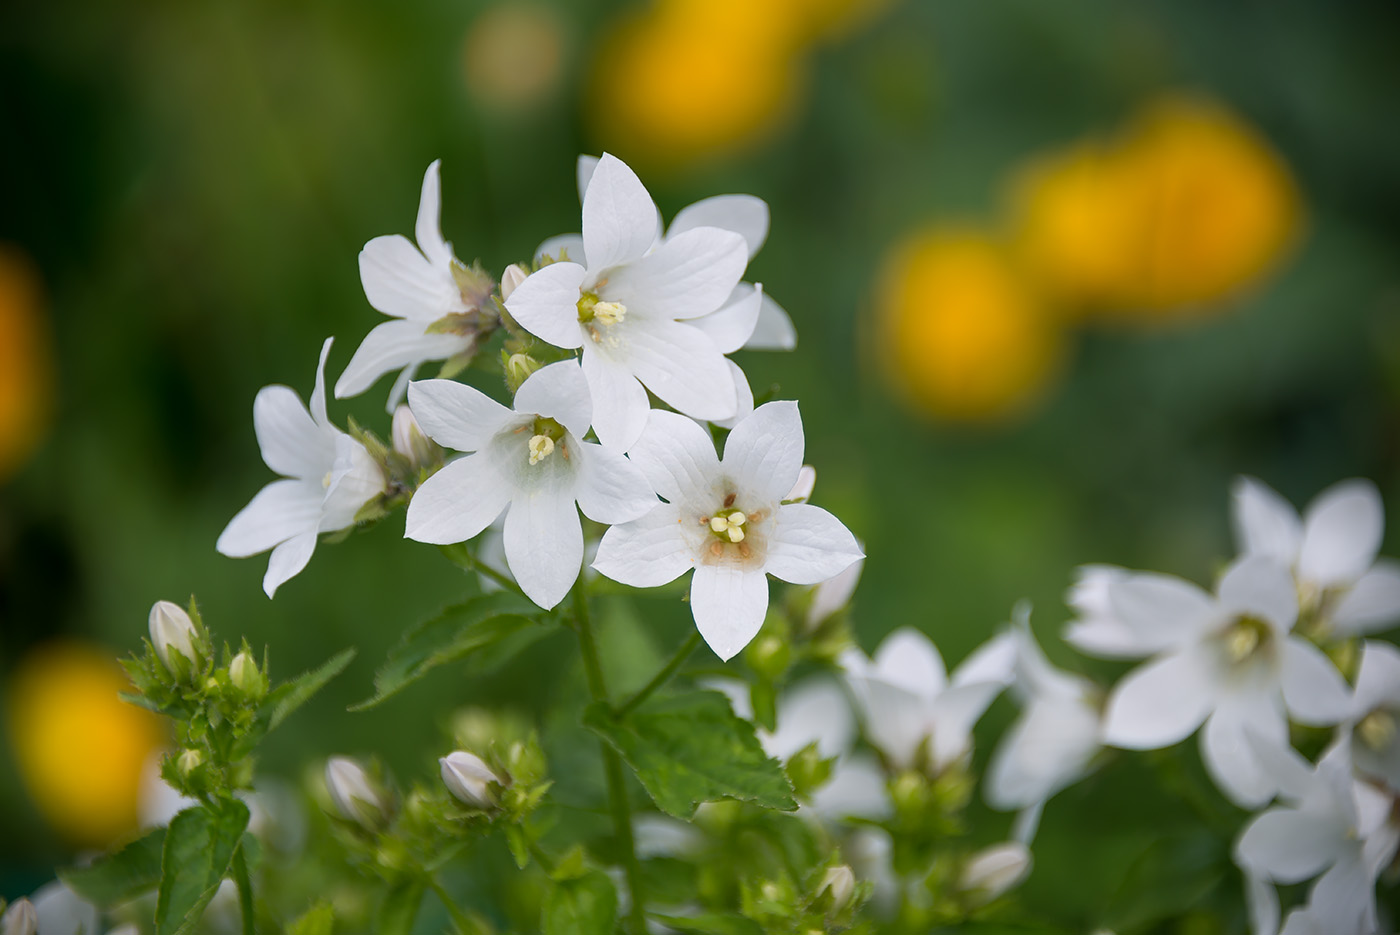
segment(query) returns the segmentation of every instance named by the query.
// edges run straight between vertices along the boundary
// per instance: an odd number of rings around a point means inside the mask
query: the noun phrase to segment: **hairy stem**
[[[691,632],[676,653],[650,681],[615,712],[616,717],[621,718],[632,711],[658,690],[667,684],[698,646],[701,641],[701,634],[697,630]]]
[[[243,935],[255,935],[255,925],[253,892],[244,849],[241,842],[234,850],[232,861],[232,868],[239,901]]]

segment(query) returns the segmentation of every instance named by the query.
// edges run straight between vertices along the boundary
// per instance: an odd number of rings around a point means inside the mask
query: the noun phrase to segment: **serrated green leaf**
[[[680,917],[660,915],[650,916],[668,927],[681,931],[703,933],[707,935],[763,935],[764,929],[757,923],[743,916],[718,914],[705,914],[692,917]]]
[[[524,869],[529,863],[530,858],[529,849],[529,843],[524,828],[519,825],[507,825],[505,829],[508,847],[518,869]]]
[[[351,711],[364,710],[382,703],[439,666],[472,656],[489,657],[490,664],[497,665],[545,633],[546,629],[529,614],[538,610],[525,599],[507,592],[496,592],[455,605],[408,631],[375,675],[375,696],[350,706]]]
[[[546,894],[542,915],[543,935],[612,935],[616,923],[617,907],[617,895],[613,884],[606,874],[596,870],[592,870],[577,878],[553,883]]]
[[[620,751],[660,809],[673,816],[689,820],[700,802],[731,798],[789,812],[798,807],[780,763],[766,755],[750,723],[735,716],[725,695],[711,691],[694,691],[652,699],[620,719],[605,704],[592,704],[584,711],[583,723]]]
[[[162,856],[166,828],[158,828],[128,844],[117,852],[100,857],[88,866],[66,868],[58,872],[59,878],[85,900],[104,908],[136,897],[157,887],[161,878]]]
[[[400,883],[390,888],[380,906],[374,931],[379,935],[407,935],[412,931],[425,890],[424,884],[420,880],[412,879]]]
[[[248,823],[249,811],[244,802],[233,800],[217,812],[204,807],[194,807],[178,813],[167,828],[162,854],[161,873],[155,919],[157,935],[191,932],[228,871],[234,852]]]
[[[353,647],[345,649],[318,667],[280,685],[272,691],[262,705],[260,714],[267,718],[267,731],[273,730],[292,713],[306,702],[346,668],[354,657],[356,651]]]
[[[334,911],[331,904],[323,901],[314,905],[288,926],[287,935],[331,935],[334,924]]]

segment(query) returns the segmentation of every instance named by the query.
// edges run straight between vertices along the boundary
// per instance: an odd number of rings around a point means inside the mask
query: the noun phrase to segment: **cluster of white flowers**
[[[542,245],[531,270],[508,268],[499,287],[481,269],[462,265],[439,231],[440,186],[437,162],[425,175],[414,245],[402,236],[376,237],[360,253],[361,278],[370,304],[393,319],[370,331],[335,386],[339,398],[365,391],[386,372],[401,371],[388,402],[391,412],[406,391],[411,417],[432,442],[462,455],[419,483],[405,485],[363,439],[338,430],[328,421],[324,390],[325,342],[309,412],[288,387],[266,387],[255,400],[254,423],[265,462],[279,474],[224,530],[217,548],[234,557],[273,549],[264,583],[268,595],[307,564],[320,533],[346,529],[390,496],[409,497],[406,537],[443,545],[464,542],[500,523],[505,564],[524,594],[544,609],[554,608],[575,585],[586,552],[580,515],[609,526],[592,566],[607,577],[638,587],[659,586],[693,569],[690,601],[698,629],[720,658],[731,658],[756,635],[768,607],[767,575],[807,586],[833,577],[863,556],[855,538],[834,516],[794,495],[802,486],[803,430],[795,401],[755,405],[746,377],[728,355],[742,347],[789,348],[796,342],[786,313],[756,285],[741,281],[749,260],[767,238],[768,207],[753,196],[724,195],[691,205],[663,230],[660,212],[636,175],[614,156],[579,160],[582,234],[551,238]],[[504,328],[522,351],[502,355],[514,399],[510,408],[466,384],[443,378],[410,382],[418,366],[440,359],[448,376],[461,370],[495,331]],[[732,429],[721,460],[705,422]],[[675,411],[653,409],[648,392]]]

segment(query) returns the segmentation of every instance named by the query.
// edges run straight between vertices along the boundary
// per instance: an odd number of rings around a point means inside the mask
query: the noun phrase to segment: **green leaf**
[[[677,917],[661,915],[650,916],[667,927],[681,931],[703,933],[707,935],[763,935],[764,929],[758,923],[739,915],[706,914],[693,917]]]
[[[411,879],[398,883],[389,889],[379,910],[376,923],[373,930],[379,935],[407,935],[411,932],[419,910],[425,887],[421,880]]]
[[[334,910],[330,903],[322,901],[315,904],[301,916],[295,920],[288,926],[287,935],[332,935],[334,923]]]
[[[157,935],[192,932],[229,868],[234,852],[248,823],[249,811],[244,803],[234,799],[217,811],[203,807],[194,807],[181,812],[172,820],[165,835],[155,919]]]
[[[1129,868],[1114,897],[1110,900],[1105,922],[1117,932],[1136,929],[1161,920],[1179,917],[1190,909],[1199,908],[1212,891],[1233,871],[1227,844],[1212,834],[1200,831],[1187,835],[1177,835],[1158,839],[1148,846]]]
[[[269,694],[261,709],[262,715],[268,718],[268,731],[275,729],[288,716],[305,703],[348,666],[356,652],[354,648],[346,648],[319,667],[281,684]]]
[[[616,921],[617,907],[617,895],[613,884],[606,874],[592,869],[580,877],[551,885],[545,897],[542,916],[543,935],[612,935]]]
[[[727,698],[716,691],[694,691],[651,699],[625,717],[617,719],[609,707],[598,702],[585,709],[583,723],[621,752],[660,809],[677,818],[690,819],[699,803],[725,798],[752,802],[763,807],[791,811],[798,807],[780,762],[767,756],[755,735],[753,725],[733,715]]]
[[[375,675],[376,695],[349,707],[352,712],[378,705],[421,678],[434,668],[475,655],[490,665],[497,665],[547,632],[531,615],[537,608],[525,599],[506,591],[477,597],[451,607],[407,632]]]
[[[104,908],[131,899],[157,887],[160,883],[163,847],[166,829],[158,828],[128,844],[116,853],[100,857],[88,866],[66,868],[58,872],[59,878],[85,900]]]

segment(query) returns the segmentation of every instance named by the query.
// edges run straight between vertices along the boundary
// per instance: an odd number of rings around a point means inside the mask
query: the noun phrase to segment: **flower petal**
[[[846,527],[834,516],[824,509],[807,504],[787,504],[777,506],[764,565],[765,571],[789,583],[811,585],[830,579],[864,557],[859,543]]]
[[[613,526],[604,533],[592,567],[604,576],[629,586],[643,588],[656,587],[674,580],[695,565],[694,551],[678,533],[679,515],[677,508],[669,504],[660,504],[639,519]]]
[[[579,363],[574,360],[564,360],[544,367],[529,376],[519,388],[514,399],[515,410],[519,413],[531,413],[555,419],[577,438],[581,439],[587,432],[591,422],[593,408],[588,383]]]
[[[581,364],[593,404],[593,428],[600,442],[609,447],[625,452],[632,448],[647,425],[650,402],[645,389],[628,368],[606,357],[590,346],[585,346]]]
[[[1382,558],[1360,577],[1339,603],[1333,615],[1333,627],[1338,634],[1351,635],[1374,632],[1386,629],[1400,619],[1400,564],[1390,559]]]
[[[643,517],[659,504],[642,470],[615,450],[586,442],[578,452],[579,471],[575,491],[579,507],[585,515],[596,522],[611,524],[625,523]]]
[[[1219,788],[1235,803],[1246,808],[1256,808],[1271,799],[1279,789],[1279,778],[1264,768],[1253,751],[1260,744],[1279,746],[1287,744],[1287,723],[1277,699],[1261,693],[1230,695],[1222,698],[1215,710],[1207,720],[1199,742],[1204,764]]]
[[[736,412],[731,418],[710,420],[716,425],[731,430],[743,419],[752,413],[754,409],[754,402],[752,390],[746,376],[740,367],[731,360],[726,359],[725,363],[733,380],[736,398]],[[791,495],[784,499],[794,499]]]
[[[1004,687],[1013,681],[1018,652],[1017,648],[1018,640],[1012,633],[1004,632],[985,642],[966,657],[952,673],[952,684],[959,685],[981,682],[993,682]]]
[[[765,751],[772,756],[784,761],[811,743],[816,743],[821,757],[828,758],[839,756],[849,749],[854,738],[856,726],[847,697],[838,685],[829,679],[818,676],[803,681],[785,690],[776,706],[775,731],[762,738]]]
[[[724,471],[745,488],[747,493],[759,502],[779,502],[792,487],[801,469],[805,441],[798,404],[793,401],[773,401],[757,408],[752,415],[738,424],[727,438],[722,464]]]
[[[512,291],[505,303],[507,310],[520,326],[550,344],[565,349],[579,348],[583,343],[583,332],[578,322],[578,303],[586,269],[575,262],[556,262],[533,273]]]
[[[420,485],[409,504],[406,521],[405,537],[422,542],[437,544],[452,544],[473,538],[493,522],[510,502],[514,489],[506,480],[492,452],[487,449],[448,464]]]
[[[1120,621],[1134,633],[1136,642],[1144,655],[1193,641],[1218,618],[1218,608],[1210,596],[1194,584],[1173,576],[1151,573],[1132,573],[1109,587],[1109,602],[1113,617]]]
[[[267,569],[263,581],[263,588],[269,598],[274,597],[276,591],[281,585],[304,569],[313,553],[317,540],[317,533],[313,530],[293,537],[277,545],[271,552]]]
[[[1286,567],[1292,567],[1297,558],[1302,539],[1302,522],[1293,506],[1268,486],[1252,477],[1238,477],[1232,489],[1232,523],[1238,548],[1243,553],[1271,557]]]
[[[1387,642],[1368,640],[1363,643],[1360,665],[1356,679],[1353,703],[1353,716],[1360,717],[1383,705],[1400,708],[1400,649]]]
[[[690,602],[697,628],[711,649],[723,660],[727,661],[745,647],[761,628],[768,606],[768,584],[765,574],[726,563],[698,565],[691,581]]]
[[[324,373],[327,360],[334,338],[329,336],[323,343],[320,353],[312,392],[310,396],[308,409],[313,420],[321,427],[333,430],[328,415],[326,401]]]
[[[329,468],[333,457],[333,434],[315,423],[301,400],[291,388],[279,384],[261,388],[254,400],[253,415],[255,432],[264,462],[275,472],[288,477],[320,479]]]
[[[552,260],[570,262],[587,266],[582,235],[573,233],[552,236],[538,246],[534,254],[534,259],[536,263],[547,257]]]
[[[418,247],[433,266],[444,270],[449,268],[452,260],[452,252],[450,246],[444,242],[440,229],[441,186],[439,173],[441,160],[434,160],[426,170],[421,190],[419,211],[416,218],[415,235]]]
[[[354,397],[367,390],[383,374],[431,360],[444,360],[464,350],[472,343],[472,338],[451,334],[425,334],[423,322],[415,320],[394,320],[380,323],[368,333],[357,349],[335,385],[335,397],[340,398]]]
[[[1106,744],[1132,749],[1155,749],[1173,744],[1190,735],[1203,721],[1214,705],[1218,690],[1211,680],[1206,660],[1193,647],[1147,663],[1133,670],[1116,685],[1107,703],[1102,737]]]
[[[1045,800],[1082,776],[1089,761],[1098,749],[1098,719],[1094,711],[1086,705],[1062,699],[1034,701],[1004,735],[988,766],[984,792],[988,804],[999,810],[1023,809]]]
[[[720,464],[710,435],[692,420],[678,414],[652,409],[646,423],[646,428],[630,453],[631,460],[641,469],[656,492],[673,504],[704,510],[714,509],[711,503],[720,474]]]
[[[737,406],[735,385],[726,360],[718,351],[708,336],[688,324],[663,320],[629,322],[619,348],[605,350],[597,345],[590,346],[585,353],[596,348],[630,370],[642,384],[664,402],[683,414],[702,420],[726,419],[734,416]]]
[[[1284,701],[1293,718],[1303,724],[1311,726],[1326,726],[1335,724],[1347,717],[1352,700],[1345,681],[1332,661],[1315,645],[1297,637],[1290,636],[1283,641],[1281,679]]]
[[[308,531],[315,531],[319,521],[323,489],[317,481],[290,479],[275,481],[263,487],[245,507],[235,515],[219,536],[216,546],[217,551],[229,557],[247,557],[267,550],[292,537]]]
[[[936,696],[928,707],[930,730],[930,752],[935,770],[941,770],[967,754],[972,748],[972,730],[976,722],[1002,690],[1002,685],[994,682],[976,682],[952,686]]]
[[[797,335],[790,316],[766,291],[763,296],[758,320],[753,333],[745,344],[745,348],[751,350],[793,350],[797,342]]]
[[[474,388],[452,380],[435,379],[411,382],[408,392],[410,409],[425,433],[442,446],[459,451],[476,451],[482,448],[516,416],[514,412]]]
[[[741,235],[711,227],[701,227],[669,239],[649,254],[614,270],[607,278],[605,296],[624,305],[630,314],[651,319],[690,319],[716,312],[728,300],[743,274],[746,263],[745,242]]]
[[[576,161],[576,181],[578,198],[581,204],[585,196],[589,182],[600,160],[598,157],[580,153]]]
[[[1246,827],[1235,848],[1235,860],[1244,868],[1278,883],[1291,884],[1311,878],[1336,859],[1336,830],[1325,815],[1285,808],[1275,808],[1257,816]]]
[[[840,758],[827,781],[811,795],[810,809],[818,815],[832,821],[855,817],[878,821],[890,817],[892,810],[885,773],[874,757],[867,753],[858,753]]]
[[[714,227],[742,235],[746,243],[748,260],[752,258],[761,248],[767,237],[770,221],[769,208],[762,199],[746,194],[725,194],[700,200],[682,209],[676,215],[666,233],[668,240],[686,231],[700,227]]]
[[[742,348],[753,333],[762,304],[762,286],[740,282],[733,290],[723,305],[717,311],[689,320],[690,324],[708,335],[722,354],[730,354]]]
[[[1345,849],[1333,865],[1315,883],[1310,893],[1307,913],[1323,931],[1330,933],[1378,933],[1375,891],[1375,877],[1361,860],[1360,849],[1354,845]]]
[[[597,272],[641,258],[657,239],[659,232],[659,217],[655,204],[636,174],[617,157],[604,153],[593,171],[583,198],[582,213],[583,234],[590,272]]]
[[[911,767],[920,746],[928,735],[931,728],[928,717],[926,699],[909,691],[876,679],[857,677],[852,678],[848,673],[848,679],[864,713],[865,733],[871,744],[881,751],[899,768]]]
[[[1247,555],[1238,559],[1227,569],[1218,586],[1218,595],[1222,609],[1229,613],[1238,613],[1261,617],[1280,635],[1291,630],[1297,618],[1298,610],[1297,587],[1287,567],[1266,556],[1260,555]]]
[[[1383,506],[1376,486],[1367,480],[1355,479],[1336,484],[1317,497],[1309,507],[1304,520],[1303,540],[1298,560],[1298,573],[1302,579],[1320,587],[1343,585],[1356,581],[1374,562],[1380,546],[1383,530]]]
[[[922,697],[931,698],[943,691],[947,683],[946,666],[936,646],[927,635],[912,627],[904,626],[892,632],[883,640],[873,656],[873,666],[868,676]]]
[[[507,562],[520,587],[530,599],[547,611],[561,601],[579,576],[583,557],[583,536],[575,502],[564,490],[542,487],[515,497],[506,516],[504,542]]]
[[[318,528],[320,532],[338,531],[352,526],[359,511],[367,502],[380,494],[385,488],[385,478],[378,464],[362,443],[343,432],[336,436],[336,459],[327,480]]]
[[[429,323],[448,314],[465,310],[460,291],[447,268],[437,268],[402,235],[379,236],[368,242],[361,251],[358,259],[361,283],[371,307],[387,315]]]
[[[1144,648],[1137,632],[1117,620],[1109,618],[1091,618],[1069,622],[1062,635],[1064,641],[1084,654],[1109,659],[1128,659],[1139,658],[1157,651],[1158,647]]]

